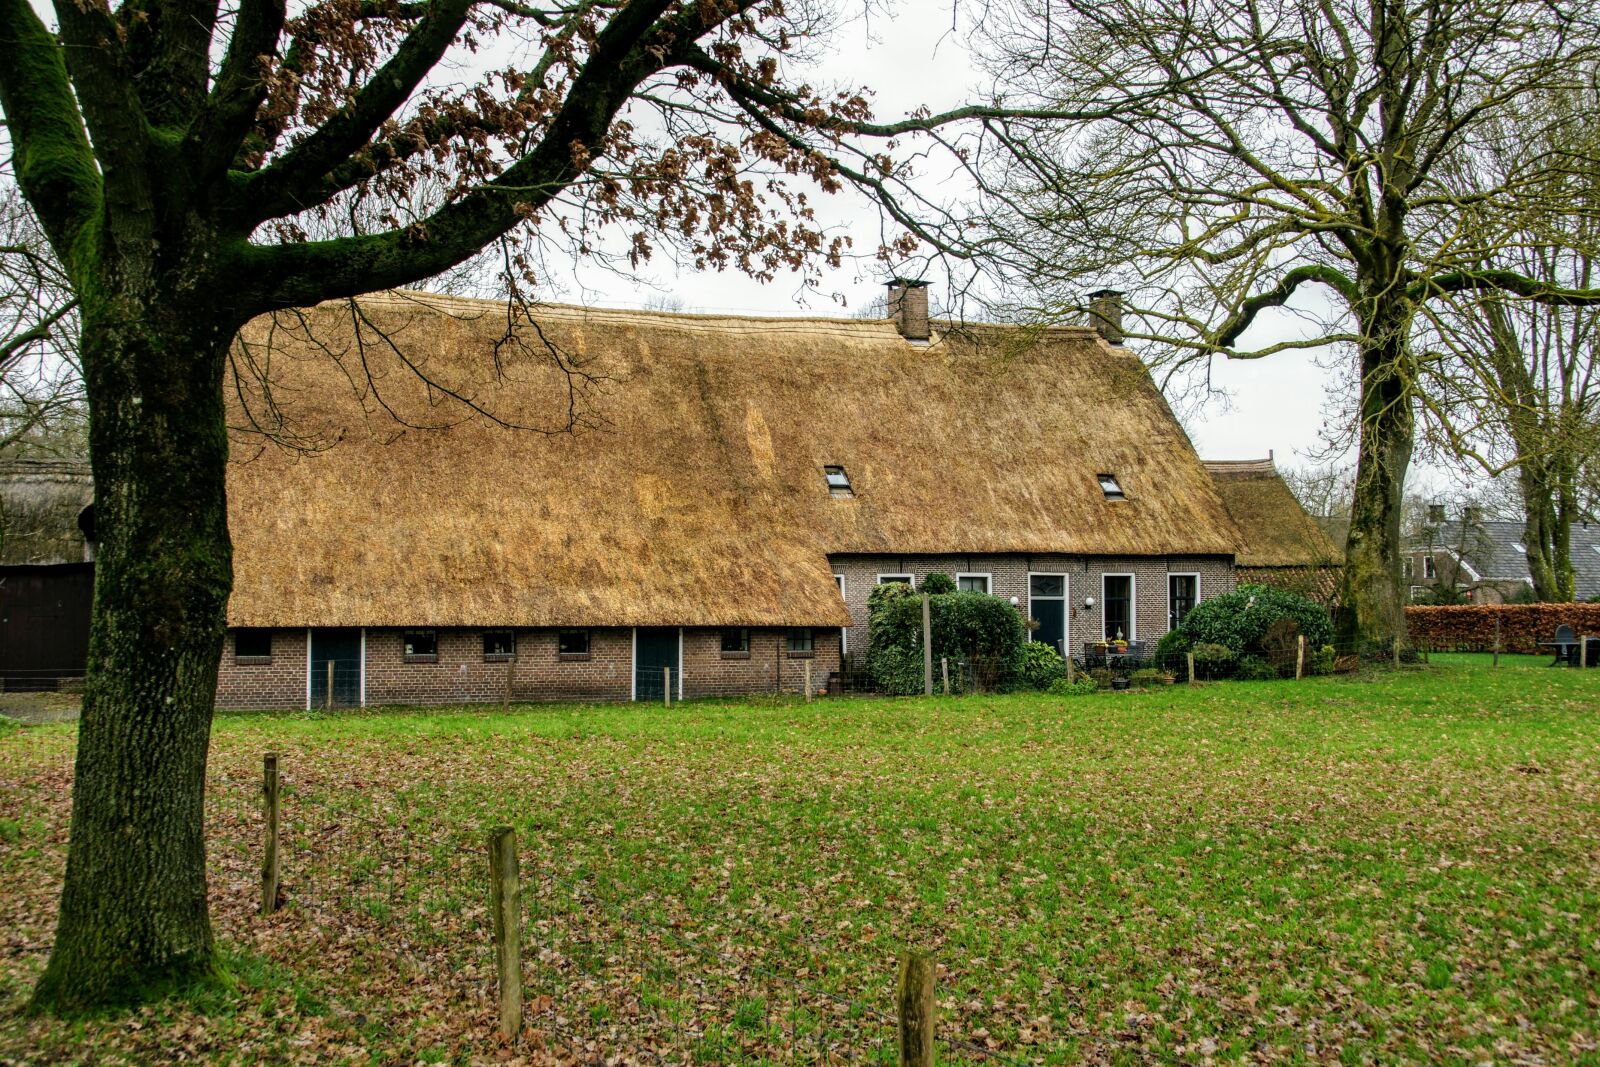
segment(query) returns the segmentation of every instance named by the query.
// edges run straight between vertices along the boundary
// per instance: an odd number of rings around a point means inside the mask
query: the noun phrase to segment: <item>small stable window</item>
[[[729,628],[721,631],[721,652],[724,656],[733,657],[747,657],[749,653],[749,631],[745,628]]]
[[[271,630],[263,628],[242,628],[234,631],[234,653],[236,662],[257,663],[269,662],[271,658]]]
[[[965,592],[977,592],[986,594],[990,592],[990,574],[960,573],[956,577],[958,591]]]
[[[838,465],[828,465],[823,468],[828,489],[832,495],[841,496],[853,496],[853,489],[848,476],[844,468]]]
[[[590,634],[588,630],[560,630],[558,637],[558,654],[563,657],[572,656],[588,657],[590,650]]]
[[[415,630],[403,632],[404,659],[409,662],[433,662],[437,660],[437,636],[435,630]]]
[[[811,656],[814,651],[813,631],[809,628],[797,628],[788,630],[787,647],[788,653],[793,656]]]
[[[1101,473],[1096,476],[1106,499],[1111,500],[1125,500],[1125,494],[1118,480],[1112,473]]]
[[[514,630],[494,630],[483,632],[483,656],[486,661],[507,661],[515,658],[516,644]]]

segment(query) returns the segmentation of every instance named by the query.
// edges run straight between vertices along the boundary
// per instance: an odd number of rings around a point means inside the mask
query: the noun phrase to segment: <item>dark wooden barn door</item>
[[[662,701],[664,694],[666,668],[672,669],[673,698],[677,698],[680,692],[679,631],[674,628],[638,628],[635,632],[635,699],[643,701],[647,700]]]
[[[51,690],[64,678],[81,678],[85,672],[93,594],[93,564],[0,566],[0,687],[9,690]]]
[[[352,628],[313,629],[311,639],[311,707],[319,708],[328,706],[329,663],[333,664],[333,707],[352,707],[360,704],[361,656],[360,630]]]

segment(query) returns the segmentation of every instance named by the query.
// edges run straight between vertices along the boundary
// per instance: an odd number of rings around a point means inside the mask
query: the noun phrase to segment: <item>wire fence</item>
[[[640,899],[626,886],[542,838],[527,828],[518,893],[522,1002],[518,1040],[532,1047],[598,1061],[623,1058],[656,1063],[899,1062],[903,1022],[895,1010],[896,958],[863,969],[832,943],[793,935],[775,936],[762,946],[730,944],[728,931],[714,919],[697,921],[665,899]],[[267,912],[295,916],[347,950],[373,953],[439,991],[493,1042],[499,992],[487,833],[475,834],[442,824],[430,806],[414,807],[405,793],[362,794],[304,779],[285,767],[277,793],[276,883]],[[217,773],[208,784],[209,861],[213,880],[255,895],[267,884],[269,803],[261,775]],[[941,1062],[1033,1063],[1018,1050],[986,1046],[956,1032],[936,1033]]]

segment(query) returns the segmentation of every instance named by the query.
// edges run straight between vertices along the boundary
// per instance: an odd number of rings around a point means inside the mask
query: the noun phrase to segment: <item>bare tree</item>
[[[1591,9],[1520,0],[1019,0],[987,17],[986,48],[1013,101],[1084,113],[1120,100],[1116,115],[1090,124],[1021,120],[989,122],[990,139],[967,156],[987,195],[980,215],[940,219],[948,240],[997,263],[1043,315],[1081,315],[1087,289],[1116,288],[1129,294],[1128,334],[1168,368],[1333,344],[1348,346],[1359,368],[1358,457],[1344,572],[1342,636],[1381,641],[1404,631],[1400,574],[1402,493],[1412,456],[1419,369],[1412,338],[1419,308],[1446,295],[1502,291],[1544,303],[1594,303],[1600,292],[1571,289],[1491,262],[1464,204],[1516,214],[1544,193],[1531,177],[1557,162],[1531,158],[1516,172],[1463,185],[1461,160],[1489,122],[1548,123],[1538,101],[1586,82],[1597,54]],[[1297,310],[1306,324],[1274,338],[1255,326],[1273,309]],[[1300,299],[1319,289],[1321,305]]]
[[[1422,406],[1430,439],[1445,454],[1465,461],[1490,478],[1512,473],[1521,499],[1527,560],[1536,596],[1543,601],[1572,601],[1576,592],[1569,531],[1573,523],[1590,518],[1584,490],[1600,463],[1600,308],[1543,303],[1512,292],[1470,291],[1448,294],[1425,307]],[[1596,98],[1593,89],[1578,95],[1551,95],[1543,106],[1558,122],[1533,126],[1508,122],[1486,132],[1469,163],[1497,183],[1509,182],[1529,158],[1552,161],[1535,178],[1541,193],[1526,211],[1512,216],[1486,205],[1467,203],[1461,208],[1490,239],[1487,255],[1496,267],[1559,289],[1588,289],[1600,281],[1600,175],[1586,161],[1600,155],[1600,127],[1593,119]]]
[[[77,326],[76,302],[69,282],[23,197],[0,168],[0,456],[84,454],[86,444],[82,381],[76,358]]]

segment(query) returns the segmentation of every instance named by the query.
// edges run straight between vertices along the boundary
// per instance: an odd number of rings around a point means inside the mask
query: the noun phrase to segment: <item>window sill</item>
[[[241,666],[255,666],[270,665],[272,661],[271,655],[263,656],[240,656],[236,655],[234,659],[235,664]]]
[[[721,651],[721,658],[724,660],[750,660],[750,653],[747,651],[736,652],[730,651]]]
[[[589,661],[591,657],[589,653],[558,653],[558,662],[582,662]]]
[[[438,662],[438,658],[437,654],[408,654],[403,657],[405,663],[410,664],[433,664]]]
[[[787,658],[792,659],[811,659],[815,658],[815,651],[791,651],[786,652]]]
[[[514,653],[507,654],[503,653],[499,654],[487,653],[482,656],[485,663],[503,663],[514,662],[516,658]]]

